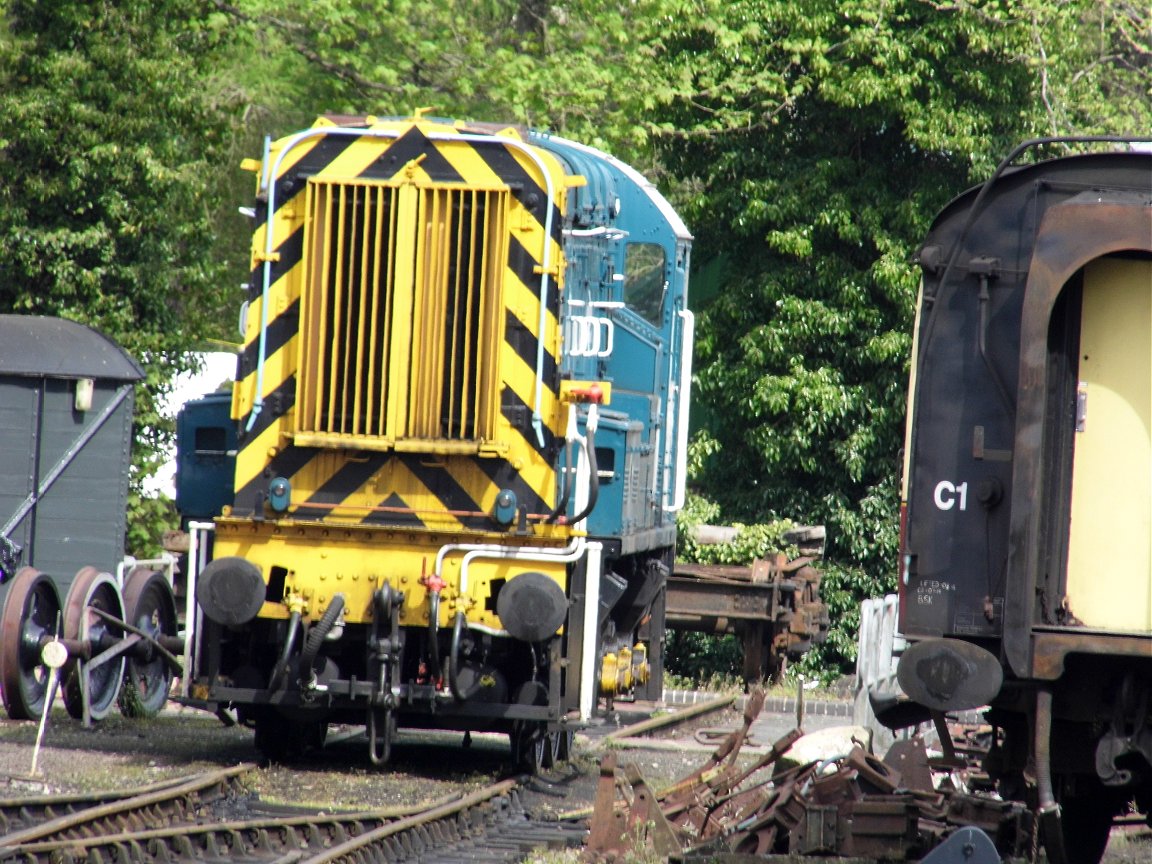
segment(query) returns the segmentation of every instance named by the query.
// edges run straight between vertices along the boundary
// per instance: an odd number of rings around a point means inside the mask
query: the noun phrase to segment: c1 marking
[[[951,510],[958,500],[960,512],[966,510],[967,482],[957,485],[945,480],[938,483],[935,488],[934,495],[934,501],[939,510]]]

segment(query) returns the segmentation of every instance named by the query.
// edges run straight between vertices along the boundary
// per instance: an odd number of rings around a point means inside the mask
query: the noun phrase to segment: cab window
[[[624,275],[624,301],[627,306],[655,325],[661,324],[663,302],[665,291],[665,253],[662,245],[650,243],[629,243],[626,249]]]

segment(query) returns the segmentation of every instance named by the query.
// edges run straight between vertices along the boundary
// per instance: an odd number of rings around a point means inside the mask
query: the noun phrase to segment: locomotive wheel
[[[104,649],[100,645],[121,638],[124,632],[91,610],[91,606],[123,620],[124,616],[122,595],[113,577],[92,567],[84,567],[77,574],[67,595],[64,612],[64,638],[91,643],[94,657]],[[84,716],[83,690],[87,678],[89,719],[98,720],[106,716],[115,704],[121,687],[125,662],[122,655],[93,668],[79,659],[70,659],[63,669],[65,706],[72,717],[80,719]]]
[[[563,729],[554,734],[556,742],[553,757],[553,763],[566,762],[571,760],[574,752],[574,744],[575,732],[570,729]]]
[[[551,768],[559,764],[562,760],[560,756],[561,740],[561,732],[549,732],[545,734],[545,751],[543,759],[543,768]]]
[[[142,568],[136,568],[129,575],[125,583],[123,598],[128,623],[155,638],[177,635],[178,628],[175,599],[171,586],[161,574]],[[171,668],[148,643],[140,643],[143,648],[142,656],[131,654],[127,657],[123,688],[120,695],[119,705],[122,715],[129,717],[147,717],[156,715],[166,704],[173,676]]]
[[[42,639],[55,633],[61,608],[58,592],[51,578],[30,567],[24,567],[16,575],[7,592],[0,625],[0,681],[5,709],[10,719],[25,720],[38,718],[43,711],[49,680],[48,670],[41,661],[40,648]]]
[[[271,708],[263,708],[255,715],[254,730],[254,744],[265,763],[290,763],[298,760],[308,752],[322,748],[328,731],[327,719],[299,719],[288,717]]]
[[[549,736],[543,724],[521,723],[510,733],[512,759],[516,770],[535,775],[540,773],[545,767],[550,754]]]

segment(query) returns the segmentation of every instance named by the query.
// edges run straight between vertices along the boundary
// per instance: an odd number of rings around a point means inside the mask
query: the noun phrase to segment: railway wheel
[[[51,578],[30,567],[23,567],[8,587],[0,622],[0,682],[5,710],[10,718],[19,720],[34,719],[41,715],[47,694],[49,675],[40,655],[42,640],[56,634],[61,606],[58,592]]]
[[[574,732],[569,729],[562,729],[554,732],[547,732],[544,737],[545,739],[543,759],[542,764],[544,768],[549,769],[569,760],[572,754],[574,738]]]
[[[129,575],[125,583],[123,597],[127,623],[156,639],[165,636],[176,636],[178,629],[175,597],[171,587],[163,575],[143,568],[136,568]],[[119,702],[121,713],[129,717],[147,717],[156,715],[166,704],[173,676],[171,668],[150,643],[140,642],[140,651],[129,654],[126,660],[126,670]]]
[[[561,732],[547,732],[545,735],[545,751],[543,759],[543,768],[551,768],[559,764],[562,760],[560,756],[561,738]]]
[[[518,724],[510,734],[512,760],[516,770],[538,775],[547,765],[547,760],[550,755],[549,735],[544,724],[523,722]]]
[[[574,744],[575,732],[570,729],[563,729],[555,734],[556,745],[554,752],[554,763],[565,762],[570,761],[574,752]]]
[[[64,638],[88,644],[91,648],[90,659],[70,658],[63,671],[65,705],[72,718],[84,718],[85,688],[87,691],[88,717],[96,721],[105,717],[115,704],[120,691],[125,662],[122,654],[107,660],[101,659],[100,654],[124,636],[122,629],[95,610],[124,621],[124,605],[120,591],[113,577],[92,567],[84,567],[77,573],[64,604]],[[102,661],[94,666],[92,660]]]
[[[1055,864],[1096,864],[1100,862],[1107,848],[1114,819],[1126,803],[1126,799],[1119,799],[1115,793],[1099,783],[1079,779],[1073,792],[1067,786],[1063,794],[1058,796],[1061,810],[1060,829],[1062,847],[1046,842],[1045,847],[1049,860]]]
[[[271,708],[263,708],[256,714],[254,744],[266,763],[289,763],[298,760],[308,752],[321,749],[327,736],[328,724],[327,719],[311,716],[317,712],[308,712],[309,716],[291,717]]]

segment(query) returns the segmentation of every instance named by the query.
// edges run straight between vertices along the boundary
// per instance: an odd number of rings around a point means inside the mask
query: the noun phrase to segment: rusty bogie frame
[[[718,565],[677,564],[667,586],[667,624],[672,629],[737,635],[743,643],[743,678],[749,682],[778,678],[786,665],[826,639],[829,627],[828,609],[820,597],[821,574],[812,556],[803,556],[790,560],[782,553],[753,562],[749,567]]]

